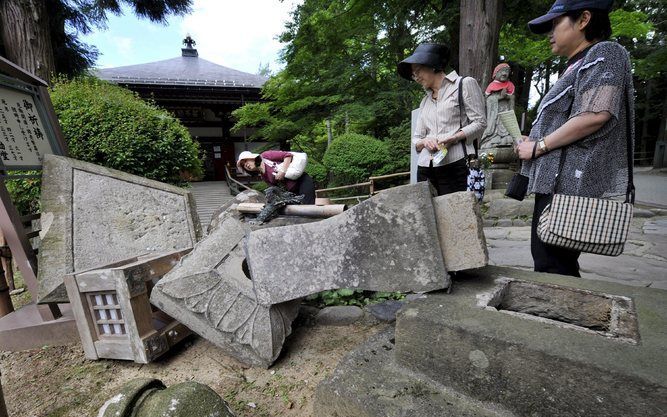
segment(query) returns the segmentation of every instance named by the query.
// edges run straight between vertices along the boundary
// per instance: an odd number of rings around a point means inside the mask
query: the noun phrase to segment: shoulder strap
[[[460,77],[458,92],[458,99],[460,114],[460,128],[464,127],[463,126],[463,121],[466,116],[465,107],[465,103],[463,97],[463,82],[467,77]],[[466,160],[468,159],[468,155],[465,140],[460,141]],[[473,145],[475,153],[475,158],[478,158],[478,146],[477,139],[473,140]]]

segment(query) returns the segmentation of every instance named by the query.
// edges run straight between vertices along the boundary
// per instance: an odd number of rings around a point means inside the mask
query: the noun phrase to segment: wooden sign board
[[[67,151],[44,81],[29,74],[0,56],[0,170],[5,171],[9,170],[16,171],[41,169],[43,156],[47,154],[66,155]]]
[[[17,175],[7,175],[7,171],[17,171],[38,170],[42,168],[42,161],[45,154],[67,155],[67,150],[49,95],[47,83],[0,56],[0,228],[10,248],[15,261],[33,298],[38,294],[37,269],[37,260],[27,235],[20,215],[13,204],[4,180]],[[56,305],[40,306],[39,311],[44,319],[57,318],[60,313]]]

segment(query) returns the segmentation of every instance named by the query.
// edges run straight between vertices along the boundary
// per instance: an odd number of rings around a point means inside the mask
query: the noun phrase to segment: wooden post
[[[10,291],[16,290],[15,285],[13,270],[12,260],[11,256],[11,252],[3,235],[0,229],[0,267],[5,273],[5,278],[8,285]]]
[[[0,318],[14,311],[14,308],[11,300],[9,287],[7,285],[5,281],[5,273],[0,265]]]
[[[37,297],[39,286],[37,278],[37,260],[34,252],[27,237],[19,214],[12,202],[8,191],[6,187],[4,179],[0,179],[0,228],[12,252],[14,258],[21,273],[32,299],[37,302]],[[53,320],[59,318],[61,314],[57,304],[51,304],[38,306],[39,313],[45,321]]]

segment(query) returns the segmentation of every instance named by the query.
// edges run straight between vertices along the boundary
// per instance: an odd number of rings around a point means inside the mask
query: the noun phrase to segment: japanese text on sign
[[[4,86],[0,86],[0,161],[7,168],[26,166],[40,166],[44,155],[53,152],[37,110],[33,96]]]

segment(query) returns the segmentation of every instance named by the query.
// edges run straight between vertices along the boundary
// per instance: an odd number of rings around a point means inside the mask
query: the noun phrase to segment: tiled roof
[[[262,76],[251,74],[225,67],[197,57],[181,57],[149,63],[97,70],[96,75],[100,78],[114,83],[131,84],[144,84],[190,86],[238,87],[253,88],[261,88],[268,78]]]

